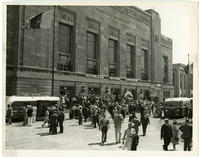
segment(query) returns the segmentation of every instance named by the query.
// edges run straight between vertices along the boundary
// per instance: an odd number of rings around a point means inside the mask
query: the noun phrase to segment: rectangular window
[[[184,73],[184,89],[186,89],[186,83],[187,79],[186,81],[186,75]]]
[[[58,68],[56,69],[63,71],[72,71],[73,67],[72,66],[72,54],[71,50],[72,46],[72,27],[69,25],[63,23],[59,23],[59,34],[58,43],[59,59]]]
[[[149,63],[148,59],[149,61],[148,54],[148,50],[142,49],[142,54],[141,59],[142,57],[141,64],[142,68],[141,73],[141,79],[144,80],[148,80],[148,67]]]
[[[97,56],[97,35],[93,33],[87,32],[87,73],[92,74],[98,74]]]
[[[163,82],[166,82],[164,83],[168,82],[168,57],[163,56],[164,69],[164,73]]]
[[[129,78],[134,78],[135,76],[134,71],[135,65],[134,46],[127,44],[126,49],[126,56],[127,60],[126,58],[127,66],[127,72],[126,77]]]
[[[111,76],[116,77],[117,75],[117,41],[110,39],[109,40],[109,47],[108,45],[109,49],[109,76]]]
[[[184,74],[180,73],[180,88],[183,89],[183,75]]]
[[[88,54],[88,58],[96,59],[96,35],[92,33],[87,32],[89,33],[87,35],[87,41],[88,39],[87,44]]]
[[[65,53],[67,54],[71,54],[71,26],[61,23],[59,23],[59,44],[58,48],[59,52]]]
[[[110,38],[109,43],[109,62],[112,63],[116,63],[116,53],[117,55],[116,51],[117,43],[115,40],[111,40]]]

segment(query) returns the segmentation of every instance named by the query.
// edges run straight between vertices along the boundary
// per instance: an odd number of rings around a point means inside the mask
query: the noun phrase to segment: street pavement
[[[5,144],[5,148],[9,150],[52,150],[50,149],[57,150],[112,150],[125,151],[122,144],[115,144],[115,135],[113,122],[108,113],[106,114],[109,119],[111,124],[107,135],[107,141],[103,146],[101,143],[101,131],[97,128],[93,128],[90,121],[86,122],[86,124],[83,120],[83,125],[78,125],[78,121],[75,119],[70,120],[66,119],[64,122],[64,133],[55,135],[49,135],[49,129],[46,124],[44,128],[41,126],[43,122],[39,121],[35,123],[30,127],[26,126],[26,127],[22,126],[22,123],[14,123],[11,125],[7,125],[5,129],[5,137],[6,135]],[[150,117],[150,124],[147,128],[147,132],[146,136],[142,136],[142,128],[140,125],[139,134],[139,140],[138,151],[163,151],[162,148],[163,142],[160,138],[160,128],[164,121],[159,118]],[[127,127],[128,123],[128,115],[123,122],[122,131],[122,136],[123,138],[124,131]],[[177,151],[183,151],[183,142],[181,138],[179,145],[177,145]],[[171,143],[168,149],[172,151],[172,145]],[[68,114],[66,114],[66,118],[68,118]],[[59,126],[58,129],[59,132]]]

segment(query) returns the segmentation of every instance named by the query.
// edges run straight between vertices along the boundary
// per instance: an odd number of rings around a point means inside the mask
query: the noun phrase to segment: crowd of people
[[[116,144],[121,143],[124,145],[123,148],[132,151],[136,151],[139,143],[139,126],[143,127],[142,128],[142,133],[145,137],[147,130],[147,128],[150,123],[150,115],[155,115],[155,111],[161,103],[156,103],[152,100],[143,99],[139,99],[133,100],[133,96],[129,94],[123,96],[111,94],[107,94],[101,97],[96,96],[92,91],[87,96],[84,94],[79,95],[81,96],[75,97],[65,96],[61,98],[60,102],[55,105],[48,106],[45,112],[45,118],[42,127],[48,124],[50,134],[54,135],[58,133],[57,128],[59,125],[60,129],[59,133],[63,133],[64,131],[63,123],[65,119],[65,114],[66,110],[69,111],[69,118],[70,120],[74,119],[78,120],[78,125],[82,125],[82,122],[91,122],[91,126],[100,130],[102,134],[101,137],[101,144],[106,143],[107,139],[107,133],[109,130],[111,120],[113,121],[115,133],[115,140]],[[165,124],[161,128],[161,137],[164,141],[163,150],[168,151],[168,146],[171,142],[175,151],[177,145],[179,141],[178,133],[178,129],[175,120],[172,125],[169,124],[169,120],[165,119]],[[28,105],[24,107],[24,118],[23,125],[26,126],[26,125],[30,126],[34,123],[36,119],[37,107],[35,106]],[[185,125],[179,129],[184,133],[184,150],[191,150],[191,143],[192,135],[187,135],[190,130],[185,123]],[[124,120],[128,115],[128,127],[124,130],[124,134],[122,138],[122,125]],[[110,117],[108,117],[106,111],[110,112],[109,113]],[[187,121],[186,124],[190,120],[186,117]],[[8,107],[8,111],[13,108]]]

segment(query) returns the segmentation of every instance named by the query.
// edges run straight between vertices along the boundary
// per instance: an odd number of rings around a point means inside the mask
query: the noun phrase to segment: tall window
[[[71,26],[67,25],[68,24],[59,23],[59,34],[58,45],[59,57],[58,70],[67,71],[72,71],[72,53],[71,51],[72,45],[71,41],[72,37],[72,30]]]
[[[126,77],[129,78],[134,78],[135,77],[134,68],[135,62],[133,61],[135,61],[134,57],[135,59],[134,54],[134,46],[127,44],[126,49],[126,56],[127,60],[126,58],[127,66],[127,72]]]
[[[164,73],[163,82],[168,82],[168,57],[163,56],[164,68]]]
[[[187,78],[186,80],[186,75],[184,73],[184,89],[186,89],[186,84]]]
[[[148,58],[149,60],[148,55],[148,50],[144,49],[142,49],[142,57],[141,55],[142,59],[141,63],[142,61],[141,66],[143,67],[141,71],[141,79],[144,80],[148,80],[148,64],[149,66]]]
[[[109,40],[109,47],[108,45],[109,49],[109,76],[111,76],[116,77],[117,75],[117,41],[110,39]]]
[[[98,74],[97,59],[97,35],[93,33],[87,32],[87,73],[92,74]]]
[[[183,75],[181,71],[180,76],[180,88],[183,89]]]

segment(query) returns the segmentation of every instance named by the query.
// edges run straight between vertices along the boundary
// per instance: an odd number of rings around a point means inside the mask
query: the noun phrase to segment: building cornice
[[[146,12],[141,10],[136,7],[132,6],[110,6],[113,8],[135,19],[148,25],[151,25],[151,16],[147,13]]]

